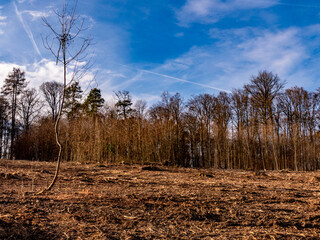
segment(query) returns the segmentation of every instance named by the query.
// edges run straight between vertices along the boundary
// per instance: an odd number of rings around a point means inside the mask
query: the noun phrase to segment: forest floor
[[[0,239],[165,239],[320,239],[320,172],[267,171],[261,172],[234,170],[190,169],[159,166],[117,165],[63,163],[57,184],[51,192],[39,195],[35,194],[49,184],[54,174],[55,163],[0,160]]]

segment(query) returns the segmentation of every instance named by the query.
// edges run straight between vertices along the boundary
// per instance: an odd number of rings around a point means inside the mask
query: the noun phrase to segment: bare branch
[[[59,147],[59,151],[57,161],[56,172],[51,184],[47,188],[40,192],[41,193],[48,191],[53,187],[57,179],[60,167],[60,164],[62,156],[62,144],[59,137],[59,125],[62,113],[65,97],[65,91],[68,85],[74,81],[75,81],[76,77],[83,77],[89,69],[91,60],[87,62],[83,66],[79,67],[79,62],[84,59],[87,55],[82,56],[91,43],[91,38],[79,38],[80,34],[84,31],[84,20],[81,21],[79,27],[77,26],[77,22],[80,21],[80,16],[76,14],[77,6],[77,0],[76,0],[74,5],[68,13],[68,7],[65,3],[62,7],[62,12],[54,11],[62,31],[58,33],[54,28],[53,25],[49,23],[47,19],[43,17],[42,19],[46,27],[48,27],[53,36],[51,45],[48,41],[48,36],[44,42],[45,47],[52,53],[56,60],[56,65],[60,61],[63,65],[63,88],[61,101],[59,110],[55,125],[56,142]],[[67,80],[67,74],[68,66],[73,62],[75,63],[71,79]],[[77,47],[77,43],[76,40],[80,40],[79,48],[73,52],[71,47],[73,46]],[[54,48],[55,43],[58,49],[56,52]],[[73,33],[72,33],[74,29],[76,31]]]

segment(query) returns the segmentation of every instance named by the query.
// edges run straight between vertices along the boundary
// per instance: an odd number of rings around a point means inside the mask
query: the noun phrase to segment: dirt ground
[[[40,195],[35,194],[48,185],[53,176],[55,163],[0,160],[0,239],[320,239],[320,172],[267,171],[259,172],[236,170],[213,170],[189,169],[159,166],[102,165],[97,164],[83,165],[76,163],[63,163],[59,180],[53,191]]]

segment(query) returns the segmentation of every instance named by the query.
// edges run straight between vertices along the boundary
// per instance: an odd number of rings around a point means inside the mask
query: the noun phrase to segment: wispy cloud
[[[259,71],[264,70],[272,71],[288,82],[289,87],[295,85],[304,86],[309,89],[314,87],[314,79],[319,79],[320,73],[311,70],[316,68],[317,61],[320,61],[320,57],[316,58],[313,56],[313,52],[317,47],[319,30],[317,26],[310,26],[301,28],[293,27],[280,30],[269,30],[261,28],[244,28],[224,30],[214,29],[210,32],[216,39],[213,45],[199,46],[194,46],[187,52],[177,58],[166,61],[164,64],[151,71],[157,73],[161,72],[171,77],[174,74],[179,80],[190,79],[195,82],[204,87],[211,86],[220,90],[228,90],[241,87],[250,80],[251,75],[256,75]]]
[[[1,9],[4,7],[0,6],[0,35],[4,34],[4,32],[1,28],[1,26],[5,25],[6,24],[5,20],[8,18],[6,16],[2,16]]]
[[[116,77],[109,76],[108,87],[114,90],[129,89],[135,89],[137,85],[153,94],[157,91],[181,91],[190,95],[205,92],[215,92],[222,91],[229,92],[234,88],[239,88],[249,81],[250,77],[262,70],[266,70],[271,71],[277,74],[282,78],[288,81],[290,85],[299,83],[301,76],[308,76],[307,71],[307,67],[303,68],[301,64],[310,58],[310,51],[312,51],[312,42],[305,42],[305,38],[318,42],[314,37],[319,33],[317,26],[310,26],[303,28],[289,28],[281,30],[270,30],[262,28],[242,28],[222,30],[216,29],[212,29],[209,34],[211,37],[215,38],[214,44],[202,46],[195,46],[191,48],[185,53],[176,58],[167,60],[165,63],[146,69],[143,67],[131,67],[127,65],[121,65],[132,71],[121,79]],[[310,82],[315,76],[304,78],[305,85]],[[126,70],[117,68],[118,72],[122,72]],[[315,66],[310,66],[311,69]]]
[[[156,68],[155,70],[148,70],[127,66],[129,65],[117,64],[138,72],[135,76],[124,82],[120,84],[115,86],[117,88],[115,89],[120,89],[124,87],[125,86],[130,86],[130,84],[135,84],[133,83],[144,81],[150,77],[148,76],[143,76],[146,75],[151,75],[149,74],[156,76],[166,79],[173,80],[173,82],[176,82],[187,83],[187,84],[199,86],[206,89],[210,89],[227,92],[231,92],[231,91],[213,86],[199,82],[189,80],[162,73],[156,72],[158,70],[165,70],[165,67]]]
[[[19,4],[27,2],[32,3],[36,1],[37,0],[18,0],[18,3],[21,3]]]
[[[302,3],[297,3],[291,2],[287,1],[289,2],[280,1],[264,0],[265,1],[278,3],[276,4],[284,6],[289,6],[303,8],[320,8],[320,5],[318,4]]]
[[[260,66],[260,68],[265,68],[272,69],[280,74],[287,74],[293,68],[307,58],[307,53],[302,41],[299,37],[301,33],[300,29],[296,28],[290,28],[283,31],[279,31],[275,32],[265,31],[263,35],[249,40],[238,45],[239,49],[243,54],[243,58]]]
[[[180,9],[176,12],[177,18],[179,21],[180,25],[186,26],[192,22],[209,23],[213,23],[218,21],[222,18],[227,14],[231,13],[238,10],[259,9],[268,8],[279,3],[276,1],[254,0],[256,1],[248,0],[195,0],[187,0],[186,4]]]
[[[21,12],[19,12],[19,11],[16,4],[14,2],[13,4],[15,11],[16,14],[23,27],[29,38],[34,48],[34,49],[41,58],[42,58],[42,56],[36,43],[34,39],[33,33],[28,25],[24,20]]]
[[[117,75],[113,74],[112,78],[120,79],[119,78],[120,75],[123,80],[124,81],[117,81],[116,84],[112,85],[110,89],[113,91],[124,89],[126,89],[137,82],[141,81],[142,77],[142,73],[140,72],[139,71],[137,75],[136,73],[133,77],[127,78],[126,78],[123,76],[121,76],[123,74],[117,74]]]
[[[38,11],[26,10],[22,12],[25,13],[29,14],[32,18],[32,20],[36,20],[43,17],[47,17],[51,14],[48,12]]]

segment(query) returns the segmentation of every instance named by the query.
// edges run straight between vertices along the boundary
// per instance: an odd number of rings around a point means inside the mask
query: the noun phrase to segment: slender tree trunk
[[[13,159],[14,144],[15,136],[15,125],[16,109],[16,89],[17,88],[13,87],[12,98],[12,110],[11,115],[12,113],[11,132],[11,136],[10,141],[11,139],[10,150],[10,159]]]
[[[60,136],[59,125],[61,119],[63,108],[65,95],[66,83],[66,60],[65,43],[63,40],[62,44],[63,58],[63,74],[64,80],[62,96],[60,107],[56,122],[55,123],[55,132],[56,142],[59,148],[59,150],[57,160],[56,169],[55,174],[51,183],[48,187],[40,192],[38,193],[40,194],[47,191],[50,191],[54,185],[57,179],[59,173],[61,160],[62,156],[62,145],[60,140]]]
[[[4,124],[4,122],[1,118],[0,121],[0,160],[3,156],[3,148],[4,146],[3,141],[4,127],[3,128]]]
[[[297,141],[298,143],[297,136],[298,138],[297,134],[298,135],[297,131],[299,130],[295,129],[293,134],[294,136],[293,140],[294,156],[294,165],[295,171],[298,171],[298,167],[297,152]]]
[[[274,134],[274,128],[272,123],[271,126],[272,130],[271,128],[272,139],[272,143],[273,153],[275,166],[275,170],[279,170],[278,158],[275,141]],[[278,143],[279,145],[279,142]]]

